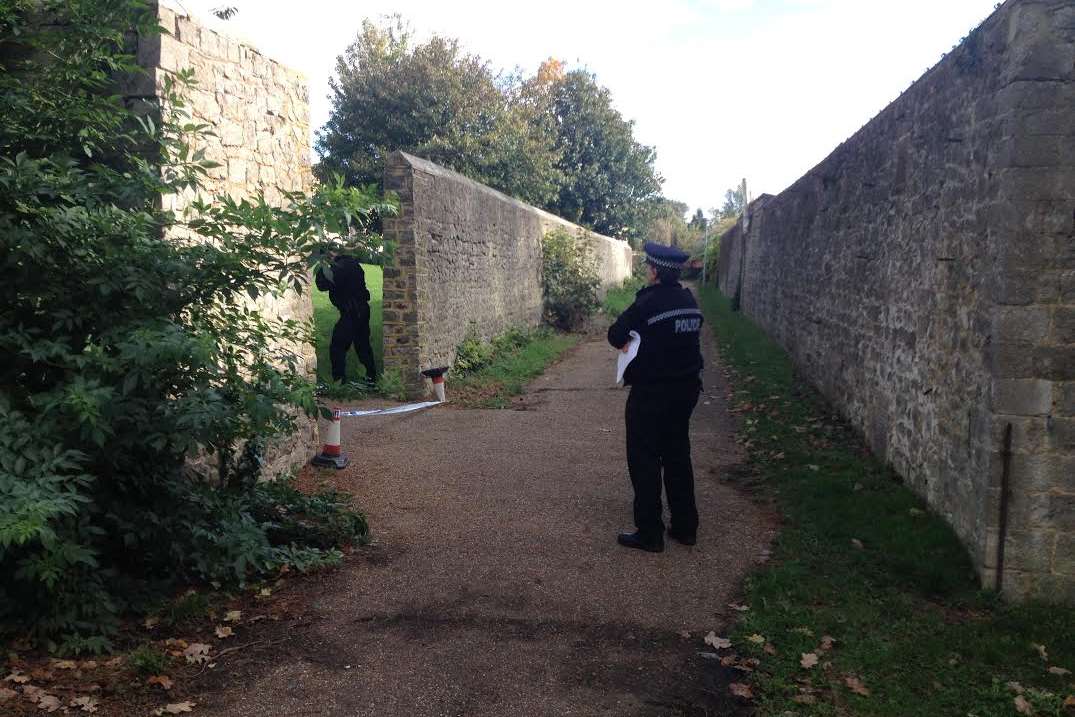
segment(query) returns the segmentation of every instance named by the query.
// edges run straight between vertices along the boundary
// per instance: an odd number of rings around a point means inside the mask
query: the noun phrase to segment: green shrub
[[[104,650],[121,614],[153,586],[159,591],[177,580],[235,585],[290,562],[307,566],[337,558],[330,540],[365,528],[332,498],[321,504],[259,482],[265,441],[293,429],[296,413],[318,413],[313,386],[302,373],[300,352],[288,349],[310,340],[310,325],[272,318],[250,307],[250,299],[304,290],[311,270],[329,250],[359,251],[380,245],[365,229],[376,214],[394,208],[372,192],[328,182],[312,196],[286,192],[284,208],[269,206],[261,196],[239,202],[227,197],[193,203],[184,215],[161,209],[161,196],[197,192],[213,164],[190,145],[206,128],[186,120],[183,93],[196,82],[190,71],[168,76],[161,101],[140,101],[129,107],[116,93],[116,78],[140,72],[131,51],[131,32],[157,33],[156,15],[146,0],[15,0],[0,4],[2,114],[0,123],[0,395],[0,632],[26,632],[40,643],[68,652]],[[220,470],[212,485],[187,477],[188,456],[208,456]],[[354,237],[348,245],[328,243],[326,236]],[[168,240],[169,233],[181,232],[192,241]]]
[[[600,305],[597,294],[600,283],[595,262],[587,242],[561,228],[546,233],[543,239],[543,280],[544,312],[546,321],[555,328],[571,331],[579,329]]]
[[[454,372],[459,375],[466,375],[474,372],[491,363],[495,354],[495,350],[492,344],[481,337],[475,325],[471,324],[468,329],[464,339],[456,348],[456,356],[453,368]]]

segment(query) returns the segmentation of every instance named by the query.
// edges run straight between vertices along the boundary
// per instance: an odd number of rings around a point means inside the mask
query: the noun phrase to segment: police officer
[[[624,382],[631,387],[625,410],[627,462],[634,493],[634,519],[637,531],[618,535],[619,545],[654,552],[664,550],[664,528],[661,497],[662,477],[671,517],[668,535],[684,545],[695,545],[698,523],[689,440],[689,421],[700,395],[703,361],[700,349],[702,314],[691,292],[679,283],[679,274],[689,256],[676,248],[647,242],[644,249],[649,283],[637,293],[635,302],[627,308],[607,331],[610,345],[625,351],[634,330],[641,338],[638,354],[625,370]]]
[[[348,255],[335,255],[332,260],[330,279],[320,267],[316,272],[315,281],[318,289],[329,292],[330,300],[341,314],[333,330],[329,350],[333,380],[345,382],[347,353],[353,343],[361,362],[366,368],[366,381],[371,384],[376,383],[377,377],[376,365],[370,341],[370,295],[365,283],[364,272],[358,259]]]

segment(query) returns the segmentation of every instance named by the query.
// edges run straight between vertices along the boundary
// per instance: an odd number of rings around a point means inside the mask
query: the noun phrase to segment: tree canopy
[[[436,36],[417,44],[409,27],[398,18],[382,27],[366,20],[355,40],[337,62],[336,75],[330,83],[333,108],[326,126],[318,133],[317,148],[322,156],[319,174],[341,173],[350,184],[380,184],[386,155],[399,149],[425,157],[526,201],[544,206],[555,197],[559,182],[554,141],[545,124],[534,121],[530,114],[534,107],[518,100],[510,78],[501,77],[480,56],[464,53],[456,40]]]

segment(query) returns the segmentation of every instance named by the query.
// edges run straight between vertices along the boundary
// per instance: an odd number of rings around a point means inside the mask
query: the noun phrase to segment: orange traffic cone
[[[348,465],[348,457],[342,452],[341,441],[341,419],[339,410],[334,410],[332,419],[326,430],[326,436],[321,453],[315,456],[311,462],[314,466],[342,469]]]

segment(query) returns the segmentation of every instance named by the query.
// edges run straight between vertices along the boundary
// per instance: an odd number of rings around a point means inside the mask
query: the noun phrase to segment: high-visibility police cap
[[[688,254],[675,247],[659,244],[652,242],[646,242],[644,246],[644,250],[646,262],[658,268],[674,269],[678,270],[683,268],[689,258]]]

